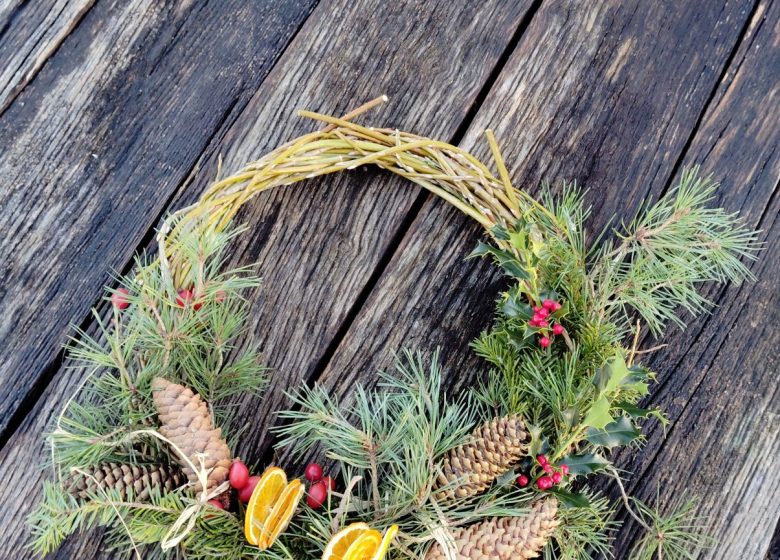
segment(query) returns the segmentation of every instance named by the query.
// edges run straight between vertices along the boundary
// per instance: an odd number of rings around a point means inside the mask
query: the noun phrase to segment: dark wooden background
[[[667,504],[686,490],[700,496],[699,510],[721,542],[705,558],[761,560],[780,557],[780,405],[778,395],[780,243],[780,1],[744,0],[567,2],[551,0],[310,0],[240,1],[0,0],[0,544],[0,558],[26,558],[24,517],[39,498],[45,452],[41,433],[85,374],[66,362],[61,349],[73,323],[92,330],[88,312],[99,301],[111,270],[128,271],[133,253],[149,245],[161,215],[195,199],[214,175],[219,153],[228,172],[316,125],[293,116],[298,107],[339,114],[385,92],[392,101],[362,120],[448,140],[487,158],[483,129],[495,129],[516,185],[534,191],[540,181],[575,180],[589,189],[596,230],[615,212],[631,212],[643,197],[667,192],[684,167],[698,162],[723,183],[716,203],[741,213],[767,244],[760,261],[750,265],[759,282],[741,286],[707,286],[705,292],[719,304],[712,314],[691,319],[687,331],[669,331],[666,348],[647,359],[660,376],[649,403],[666,408],[673,422],[665,434],[653,425],[644,449],[620,455],[618,464],[632,471],[631,493]],[[431,350],[441,345],[450,390],[466,385],[485,369],[466,346],[489,322],[502,279],[488,262],[462,259],[480,237],[479,227],[442,202],[391,176],[362,170],[257,198],[240,217],[254,226],[234,247],[235,262],[257,261],[265,283],[254,299],[251,339],[263,347],[275,375],[263,404],[247,403],[242,412],[258,427],[242,439],[241,456],[270,460],[272,412],[286,405],[282,392],[303,382],[319,381],[346,399],[357,381],[372,383],[375,370],[391,367],[393,351],[405,346]],[[55,558],[97,558],[101,538],[96,534],[70,540]],[[617,539],[617,557],[625,558],[638,533],[628,523]]]

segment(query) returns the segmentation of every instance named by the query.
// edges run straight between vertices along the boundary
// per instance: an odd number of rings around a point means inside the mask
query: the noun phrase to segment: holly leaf
[[[587,475],[595,473],[605,469],[610,463],[607,459],[600,455],[596,454],[584,454],[582,455],[569,455],[560,460],[560,464],[567,464],[570,475]]]
[[[514,319],[516,318],[525,321],[529,320],[533,315],[531,306],[521,300],[520,294],[515,292],[516,293],[510,293],[501,306],[501,311],[506,317]]]
[[[630,375],[629,370],[622,355],[616,355],[605,363],[602,367],[598,369],[593,379],[593,383],[600,393],[610,393],[623,384]]]
[[[559,488],[551,489],[551,493],[557,497],[564,506],[571,508],[586,508],[590,506],[590,501],[585,495],[569,492]]]
[[[604,396],[602,396],[595,401],[583,420],[582,424],[597,430],[601,430],[614,421],[614,419],[610,414],[610,405],[609,400]]]
[[[515,278],[522,279],[529,279],[530,275],[522,266],[515,256],[508,252],[485,243],[480,243],[468,257],[469,258],[479,257],[488,255],[492,255],[497,263],[502,267],[507,274]]]
[[[603,429],[589,428],[585,434],[585,438],[591,443],[595,445],[611,448],[617,446],[625,446],[641,436],[641,432],[633,423],[629,417],[625,416],[621,416],[616,420],[606,425]]]
[[[506,241],[510,239],[510,234],[506,227],[497,223],[490,231],[491,235],[496,239],[502,241]]]
[[[661,410],[660,408],[650,409],[642,408],[628,402],[617,402],[615,407],[619,408],[635,419],[645,419],[651,417],[656,417],[665,427],[669,422],[669,421]]]

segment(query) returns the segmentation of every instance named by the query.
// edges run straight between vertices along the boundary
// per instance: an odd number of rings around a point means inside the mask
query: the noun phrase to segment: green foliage
[[[490,255],[515,281],[498,300],[496,324],[473,343],[476,352],[494,367],[475,395],[496,414],[519,413],[531,424],[534,439],[531,454],[544,449],[553,461],[567,463],[573,476],[587,476],[610,467],[606,454],[613,448],[642,442],[642,423],[650,419],[667,422],[661,410],[643,408],[639,401],[648,394],[654,373],[634,362],[636,347],[625,347],[630,334],[637,344],[640,318],[653,334],[659,335],[667,323],[685,326],[677,311],[684,309],[695,314],[706,310],[710,303],[696,291],[703,281],[739,281],[752,277],[743,260],[754,258],[758,247],[754,233],[746,229],[735,216],[708,206],[716,186],[695,169],[683,173],[679,185],[657,202],[643,204],[635,218],[621,228],[603,232],[592,249],[587,248],[585,223],[589,213],[582,195],[572,186],[565,184],[559,197],[544,187],[540,204],[529,207],[513,228],[492,231],[496,247],[481,245],[475,254]],[[562,336],[553,337],[548,329],[528,326],[535,309],[546,297],[562,302],[562,308],[548,316],[548,324],[559,323],[566,329]],[[537,343],[541,335],[552,337],[553,343],[545,349]],[[561,495],[562,501],[576,502],[576,496]]]
[[[156,438],[140,437],[135,432],[155,426],[157,421],[149,383],[156,375],[187,385],[202,396],[209,405],[212,417],[227,439],[239,432],[231,423],[234,396],[259,395],[265,384],[265,370],[255,349],[240,350],[236,345],[247,326],[248,304],[241,294],[260,285],[247,267],[222,272],[227,247],[234,233],[217,233],[212,230],[195,228],[181,237],[179,249],[189,271],[183,285],[195,294],[193,301],[183,305],[177,301],[177,290],[157,260],[137,259],[134,276],[118,279],[127,292],[128,309],[111,308],[106,319],[93,309],[97,332],[95,336],[77,330],[68,350],[73,367],[83,368],[88,375],[58,418],[49,436],[54,470],[58,478],[67,476],[73,469],[93,466],[108,461],[127,463],[167,463],[171,460]],[[29,519],[34,535],[33,549],[42,553],[55,549],[69,533],[95,526],[112,526],[111,544],[120,549],[159,542],[191,498],[174,493],[156,497],[155,507],[121,501],[118,496],[103,492],[85,501],[78,501],[65,494],[60,483],[47,483],[42,502]],[[244,538],[235,516],[218,515],[215,519],[199,520],[202,531],[193,531],[193,542],[186,558],[212,558],[206,551],[217,552],[228,558],[257,556],[243,545]],[[159,545],[147,554],[158,554]]]
[[[632,499],[638,513],[652,529],[645,532],[632,550],[631,555],[632,560],[653,560],[653,558],[662,558],[666,560],[691,560],[698,557],[700,552],[704,549],[714,546],[715,542],[711,537],[705,534],[705,526],[695,513],[696,500],[692,499],[687,500],[674,507],[671,513],[664,515],[656,508],[652,508],[641,501],[636,499]]]

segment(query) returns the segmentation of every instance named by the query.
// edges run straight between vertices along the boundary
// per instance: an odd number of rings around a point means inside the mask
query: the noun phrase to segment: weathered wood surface
[[[13,99],[0,119],[2,184],[1,206],[14,209],[13,227],[3,225],[0,253],[4,257],[1,342],[7,351],[0,367],[0,425],[10,438],[0,453],[0,537],[10,551],[27,540],[22,518],[38,498],[40,479],[19,466],[41,462],[41,433],[83,372],[63,369],[58,351],[69,321],[83,324],[110,267],[126,270],[132,250],[145,245],[159,213],[192,200],[214,174],[216,154],[225,155],[225,169],[233,169],[313,125],[293,120],[293,110],[302,106],[338,113],[382,92],[394,100],[367,120],[454,140],[487,159],[480,132],[487,127],[495,129],[516,184],[533,190],[539,180],[575,179],[591,189],[597,227],[614,211],[635,207],[642,197],[667,190],[683,164],[699,162],[725,181],[720,202],[764,229],[769,248],[754,268],[759,284],[707,290],[721,307],[668,339],[671,346],[648,360],[662,375],[652,400],[670,411],[674,423],[666,439],[654,429],[644,450],[620,458],[633,471],[635,492],[647,497],[662,480],[664,499],[686,488],[707,493],[701,505],[722,540],[712,558],[759,558],[766,555],[778,517],[778,449],[777,360],[769,351],[778,346],[778,144],[779,6],[771,2],[710,2],[699,4],[541,2],[541,6],[501,2],[409,3],[403,8],[367,0],[321,2],[306,19],[313,3],[242,7],[272,19],[259,22],[229,6],[172,5],[128,8],[99,1],[54,50],[50,59]],[[264,403],[245,403],[244,412],[257,426],[272,423],[270,412],[283,406],[282,391],[303,381],[321,380],[336,394],[347,396],[357,381],[371,384],[374,371],[391,367],[391,352],[405,345],[430,350],[440,345],[453,391],[484,370],[466,345],[491,320],[493,296],[503,283],[487,262],[462,260],[479,237],[479,229],[447,206],[392,178],[361,171],[258,199],[241,216],[256,226],[235,245],[236,262],[258,261],[266,283],[257,294],[252,331],[277,373]],[[259,429],[242,441],[241,455],[258,458],[268,453],[271,438]],[[95,558],[100,539],[72,539],[58,557]],[[630,525],[620,538],[618,557],[626,556],[634,535]],[[12,25],[6,31],[30,44],[35,39]],[[46,201],[57,209],[56,229],[44,210]],[[199,75],[224,65],[222,74],[210,80]],[[743,312],[747,302],[759,302],[760,311]],[[84,163],[99,148],[98,163]]]

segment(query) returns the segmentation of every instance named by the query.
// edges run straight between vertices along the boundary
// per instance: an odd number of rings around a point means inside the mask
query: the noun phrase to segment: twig
[[[630,504],[629,498],[622,483],[622,481],[617,471],[614,467],[610,467],[608,470],[612,475],[616,482],[620,491],[621,497],[625,507],[630,516],[636,520],[644,529],[650,533],[654,533],[654,529],[643,520],[632,508]],[[663,535],[659,534],[659,540],[657,552],[658,556],[658,560],[663,560],[662,544],[661,540]]]

